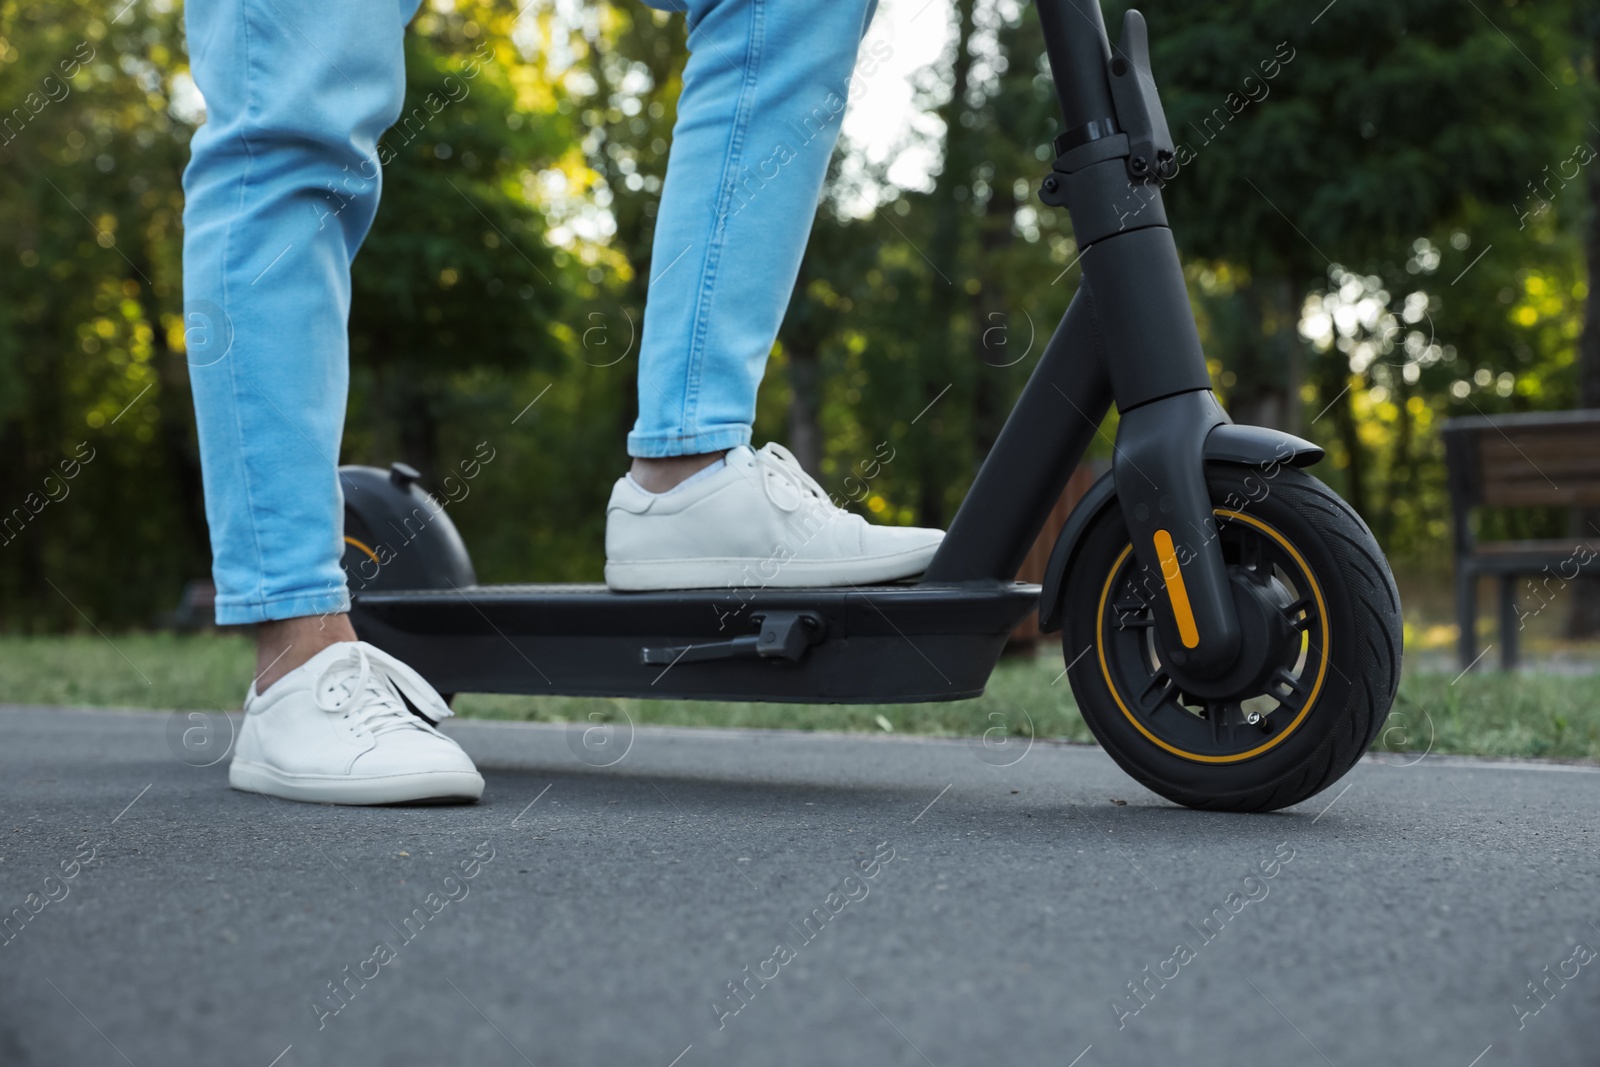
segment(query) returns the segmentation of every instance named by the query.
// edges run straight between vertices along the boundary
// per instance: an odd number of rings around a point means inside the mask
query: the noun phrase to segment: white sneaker
[[[478,799],[485,785],[471,760],[456,743],[406,706],[405,699],[431,720],[446,718],[453,713],[436,691],[411,668],[366,642],[344,642],[329,646],[258,695],[253,684],[245,700],[246,716],[229,769],[229,784],[236,789],[307,802],[365,805],[436,799]]]
[[[876,526],[837,506],[785,448],[770,443],[757,452],[743,445],[726,453],[725,467],[705,476],[696,477],[663,494],[648,493],[627,477],[617,480],[607,508],[605,577],[609,588],[620,591],[720,588],[733,583],[751,588],[793,588],[876,583],[912,577],[925,571],[944,535],[941,530]]]

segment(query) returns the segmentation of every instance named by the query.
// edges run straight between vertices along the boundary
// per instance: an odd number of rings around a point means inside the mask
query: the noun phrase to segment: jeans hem
[[[628,455],[638,458],[666,458],[702,454],[715,451],[725,451],[751,442],[752,432],[749,426],[737,426],[686,435],[630,432],[627,439]]]
[[[214,606],[216,625],[244,625],[302,617],[348,612],[351,602],[347,589],[336,594],[322,593],[311,594],[299,593],[267,598],[230,598],[218,597]]]

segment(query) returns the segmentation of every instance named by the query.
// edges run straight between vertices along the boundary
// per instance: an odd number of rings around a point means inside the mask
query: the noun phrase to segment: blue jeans
[[[193,75],[207,103],[207,121],[196,133],[185,175],[184,293],[185,338],[197,416],[219,624],[240,624],[347,610],[349,601],[342,570],[343,502],[336,472],[347,397],[350,265],[376,214],[382,179],[378,139],[401,115],[404,91],[403,32],[419,0],[188,0],[186,18]],[[851,83],[856,53],[876,0],[687,0],[690,51],[657,221],[639,367],[640,416],[627,442],[631,455],[655,457],[700,453],[750,442],[756,390],[794,284]],[[652,0],[653,6],[684,11],[683,2]]]

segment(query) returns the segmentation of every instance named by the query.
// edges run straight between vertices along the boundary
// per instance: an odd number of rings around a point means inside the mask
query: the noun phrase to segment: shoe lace
[[[352,643],[346,653],[324,666],[317,676],[313,688],[315,702],[318,708],[329,713],[344,712],[345,717],[355,717],[355,727],[377,734],[412,728],[424,728],[423,722],[411,712],[381,667],[375,668],[367,649],[360,642]],[[333,696],[332,702],[324,702],[325,693]]]
[[[762,481],[763,489],[768,499],[774,506],[787,513],[792,513],[808,503],[813,507],[824,507],[831,512],[843,510],[835,506],[822,486],[806,472],[792,453],[778,443],[769,443],[753,454],[763,472]],[[774,494],[774,484],[785,486],[793,490],[794,500],[786,502]]]

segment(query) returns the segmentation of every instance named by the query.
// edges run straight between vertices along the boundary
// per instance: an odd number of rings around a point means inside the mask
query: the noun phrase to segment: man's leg
[[[875,527],[839,508],[788,452],[773,444],[755,452],[749,447],[758,386],[793,288],[854,79],[858,46],[872,14],[873,0],[689,0],[689,57],[655,234],[639,371],[640,416],[627,442],[634,469],[614,487],[607,515],[607,583],[619,590],[860,584],[909,578],[925,569],[942,537],[941,531]]]
[[[687,0],[691,56],[686,67],[655,234],[639,367],[639,418],[627,442],[637,477],[650,478],[654,458],[702,456],[750,443],[758,387],[796,280],[830,158],[853,86],[858,47],[875,7],[874,0],[832,0],[823,4],[790,0]],[[677,0],[657,0],[655,6],[683,8]],[[681,460],[669,470],[693,473]]]
[[[228,775],[234,788],[304,801],[362,804],[480,796],[484,782],[464,752],[431,724],[451,711],[421,676],[382,652],[354,640],[342,570],[342,499],[336,471],[347,393],[350,266],[376,212],[381,176],[376,139],[398,117],[404,93],[403,28],[416,6],[413,0],[189,0],[186,13],[192,70],[207,104],[207,121],[196,134],[187,171],[184,252],[186,340],[199,432],[220,624],[257,623],[259,677],[250,690]]]
[[[186,14],[193,72],[207,105],[207,121],[196,133],[185,177],[185,324],[213,550],[219,624],[259,623],[261,690],[335,640],[353,641],[342,569],[342,499],[336,474],[348,384],[347,331],[351,262],[375,215],[381,182],[376,139],[399,115],[404,89],[403,30],[414,5],[385,0],[326,4],[300,0],[190,0]]]

